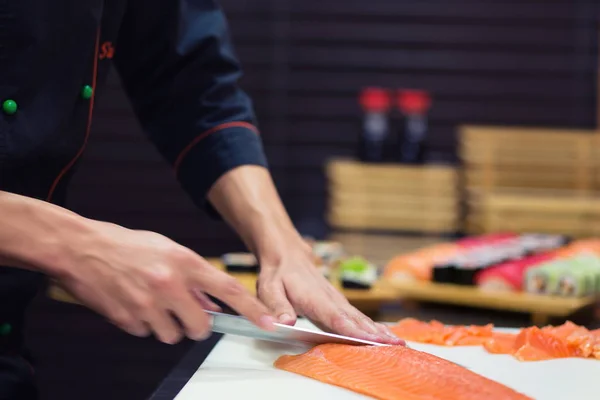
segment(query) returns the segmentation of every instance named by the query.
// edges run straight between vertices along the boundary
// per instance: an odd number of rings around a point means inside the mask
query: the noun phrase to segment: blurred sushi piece
[[[519,240],[526,255],[532,255],[552,251],[564,247],[569,244],[571,239],[567,236],[563,235],[541,234],[535,234],[524,234],[520,236]]]
[[[600,239],[581,239],[573,241],[568,245],[558,251],[561,256],[565,257],[583,253],[591,253],[600,256]]]
[[[579,257],[570,257],[563,259],[555,260],[544,264],[540,266],[527,271],[525,281],[525,288],[527,292],[537,294],[555,295],[566,297],[578,297],[590,295],[594,293],[597,286],[597,276],[588,259],[587,262]]]
[[[452,260],[452,258],[461,252],[460,247],[453,243],[442,243],[422,248],[412,252],[398,255],[392,258],[386,265],[384,271],[384,276],[389,279],[396,280],[419,280],[428,281],[432,280],[436,267],[441,268]]]
[[[513,239],[518,237],[518,235],[514,233],[507,232],[503,233],[498,233],[467,237],[468,238],[461,239],[456,242],[457,245],[462,248],[470,248],[500,243],[504,241]]]
[[[259,267],[256,257],[251,253],[227,253],[222,255],[221,259],[225,267],[228,272],[237,273],[258,273]]]
[[[456,280],[455,273],[456,275],[456,266],[454,262],[449,262],[444,264],[434,265],[432,273],[432,278],[433,282],[440,283],[449,284],[453,284]]]
[[[554,294],[565,297],[580,297],[590,295],[593,293],[593,289],[594,283],[591,276],[587,271],[575,268],[568,271],[562,271],[558,279],[558,285]]]
[[[332,241],[315,241],[312,246],[313,253],[322,260],[325,265],[334,266],[337,262],[345,256],[345,250],[342,244],[338,242]]]
[[[339,278],[343,288],[348,289],[364,289],[362,290],[370,289],[377,280],[379,276],[377,267],[373,265],[363,258],[359,257],[352,257],[341,262],[340,267],[340,273]]]
[[[470,286],[474,284],[475,274],[483,268],[485,261],[485,253],[474,251],[464,257],[459,257],[457,261],[454,264],[453,280],[451,283]]]
[[[542,294],[549,295],[557,293],[558,289],[558,284],[560,272],[565,270],[568,263],[563,260],[552,260],[554,261],[547,262],[528,270],[525,275],[524,286],[525,291],[532,294]]]
[[[480,288],[486,290],[515,291],[521,291],[523,288],[524,277],[527,270],[550,260],[556,256],[550,253],[544,253],[527,257],[517,260],[505,262],[491,267],[478,272],[475,278],[475,284]]]
[[[599,293],[600,283],[600,258],[594,254],[588,253],[582,253],[572,257],[569,261],[570,265],[568,270],[561,272],[558,287],[558,295],[565,296],[574,296],[576,297],[593,295]]]

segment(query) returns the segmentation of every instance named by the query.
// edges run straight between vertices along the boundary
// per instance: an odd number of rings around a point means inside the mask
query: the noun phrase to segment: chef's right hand
[[[196,253],[159,234],[152,232],[131,230],[114,224],[88,220],[91,228],[73,240],[65,261],[65,266],[55,278],[62,287],[87,306],[105,316],[113,323],[133,335],[146,336],[152,333],[162,342],[173,344],[179,341],[184,335],[194,340],[202,340],[211,335],[210,317],[202,309],[218,310],[218,306],[208,299],[207,293],[219,299],[263,329],[272,329],[273,320],[267,308],[234,278],[216,268]]]

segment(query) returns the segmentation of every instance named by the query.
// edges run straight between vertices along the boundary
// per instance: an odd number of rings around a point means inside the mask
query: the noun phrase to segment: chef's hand
[[[235,279],[214,267],[204,259],[189,249],[179,245],[165,237],[153,232],[130,230],[117,225],[91,220],[88,232],[73,240],[70,254],[57,278],[60,285],[86,305],[103,315],[120,328],[136,336],[146,336],[152,332],[163,342],[172,344],[180,340],[184,334],[192,339],[199,340],[210,336],[210,320],[202,308],[215,311],[219,309],[205,294],[209,294],[221,300],[262,328],[271,330],[273,320],[267,308]]]
[[[225,174],[213,185],[208,195],[210,202],[241,237],[249,250],[257,256],[261,267],[258,282],[258,297],[282,323],[293,324],[299,314],[305,316],[322,329],[336,333],[379,342],[403,344],[403,341],[394,336],[384,325],[375,323],[349,304],[346,298],[329,283],[314,264],[312,248],[302,238],[296,229],[280,199],[273,181],[268,170],[261,167],[246,165],[234,169]]]
[[[329,332],[382,343],[402,345],[406,343],[397,337],[383,324],[376,323],[352,306],[348,301],[322,274],[313,263],[313,256],[311,248],[305,242],[293,244],[278,253],[286,255],[274,260],[261,259],[261,270],[258,281],[258,295],[262,302],[268,306],[278,322],[291,325],[295,323],[298,314],[307,318],[320,328]]]

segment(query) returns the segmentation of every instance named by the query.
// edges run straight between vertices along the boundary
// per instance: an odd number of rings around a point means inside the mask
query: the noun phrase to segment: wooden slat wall
[[[387,0],[352,1],[334,0],[223,0],[239,55],[245,67],[244,88],[253,96],[262,134],[278,187],[295,222],[304,233],[321,236],[325,228],[323,215],[326,203],[323,163],[332,156],[353,156],[360,125],[360,114],[355,95],[362,86],[413,87],[430,90],[435,100],[430,116],[429,155],[432,161],[455,162],[456,126],[464,123],[591,128],[596,122],[598,5],[588,0],[524,1],[461,0],[411,1]],[[157,230],[209,256],[242,247],[229,228],[210,220],[195,208],[180,190],[169,169],[142,135],[116,77],[112,76],[110,85],[99,101],[91,140],[81,169],[73,181],[70,206],[87,216],[109,220],[137,228]]]

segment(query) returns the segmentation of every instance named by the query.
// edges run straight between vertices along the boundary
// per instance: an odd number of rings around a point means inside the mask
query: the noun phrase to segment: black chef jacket
[[[66,188],[86,146],[93,117],[95,99],[101,92],[111,65],[116,67],[136,114],[149,138],[172,166],[183,188],[199,206],[204,206],[207,191],[220,176],[232,168],[243,165],[267,165],[254,119],[251,101],[237,85],[241,70],[230,41],[226,19],[214,0],[15,0],[0,3],[0,175],[0,190],[21,194],[64,206]],[[0,353],[19,350],[23,311],[43,282],[40,274],[9,268],[0,268]]]

